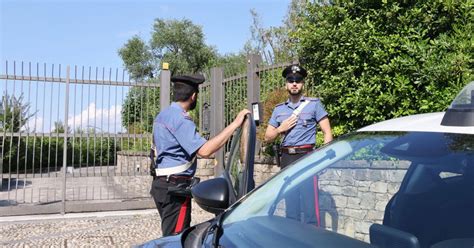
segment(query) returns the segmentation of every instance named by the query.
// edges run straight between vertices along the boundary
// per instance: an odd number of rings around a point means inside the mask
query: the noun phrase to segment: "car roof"
[[[437,113],[432,113],[413,115],[393,119],[384,121],[367,126],[356,131],[360,132],[381,131],[402,131],[425,132],[434,132],[451,133],[455,133],[474,134],[474,126],[447,126],[441,125],[441,122],[445,113],[446,112],[435,112]]]

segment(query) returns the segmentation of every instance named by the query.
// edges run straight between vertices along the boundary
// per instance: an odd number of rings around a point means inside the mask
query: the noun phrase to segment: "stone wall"
[[[370,163],[366,161],[344,161],[331,168],[324,171],[319,178],[320,193],[319,193],[321,220],[322,224],[326,229],[334,231],[369,242],[369,228],[372,223],[382,223],[386,204],[399,187],[408,167],[409,163],[402,161],[374,161]],[[256,157],[254,168],[254,178],[256,186],[258,186],[280,171],[271,158]],[[149,164],[148,154],[138,154],[130,155],[118,155],[118,170],[129,171],[137,168],[136,164],[140,164],[139,168],[147,172]],[[203,181],[214,177],[214,159],[198,159],[198,168],[196,174]],[[152,177],[121,177],[122,183],[130,185],[136,189],[140,188],[148,195]],[[215,215],[201,210],[197,204],[193,203],[193,224],[210,219]]]
[[[371,164],[366,161],[343,161],[324,172],[319,178],[320,193],[321,219],[322,224],[326,229],[336,231],[345,235],[369,242],[369,228],[372,223],[382,223],[383,218],[386,205],[390,199],[398,190],[408,167],[409,163],[401,161],[373,161]]]

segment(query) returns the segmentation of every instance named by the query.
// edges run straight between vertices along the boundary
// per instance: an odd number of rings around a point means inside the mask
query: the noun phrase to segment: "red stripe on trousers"
[[[181,205],[180,212],[178,217],[178,221],[177,221],[174,233],[178,233],[182,231],[187,210],[187,205],[190,199],[189,196]]]
[[[314,176],[313,179],[314,195],[315,211],[317,222],[317,226],[320,226],[320,218],[319,201],[319,196],[318,191],[319,193],[318,182],[318,177],[316,176]]]

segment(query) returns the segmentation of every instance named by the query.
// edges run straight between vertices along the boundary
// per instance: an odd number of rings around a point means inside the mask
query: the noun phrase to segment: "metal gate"
[[[23,63],[6,63],[0,67],[0,88],[2,95],[0,110],[0,177],[2,181],[0,192],[0,216],[25,214],[56,213],[147,208],[155,207],[148,193],[151,183],[149,172],[149,153],[153,119],[161,108],[170,104],[170,71],[162,70],[159,79],[145,82],[131,81],[125,71],[100,68]],[[246,73],[226,73],[225,67],[212,68],[206,75],[206,84],[201,85],[199,97],[199,131],[207,138],[214,136],[230,123],[241,109],[256,102],[265,101],[267,95],[282,87],[281,70],[290,63],[265,66],[258,55],[248,55]],[[228,144],[215,154],[218,164],[215,168],[216,176],[222,168],[225,152],[229,150]],[[256,149],[261,148],[257,141]],[[272,113],[263,113],[267,117]]]
[[[154,207],[148,193],[150,184],[148,152],[151,138],[151,127],[153,118],[159,111],[160,99],[159,82],[132,82],[124,71],[100,68],[23,63],[5,63],[0,69],[0,88],[2,95],[0,110],[0,178],[2,179],[0,191],[0,216],[27,214],[77,212],[88,211],[149,208]]]

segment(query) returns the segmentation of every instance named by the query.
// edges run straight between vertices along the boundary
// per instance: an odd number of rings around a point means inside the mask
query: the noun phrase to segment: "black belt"
[[[177,184],[186,183],[191,183],[192,179],[192,177],[190,176],[179,176],[172,175],[168,176],[159,176],[155,179]]]
[[[283,147],[282,146],[281,151],[282,153],[291,154],[298,154],[307,153],[314,150],[314,146],[312,145],[303,145],[301,146]]]

